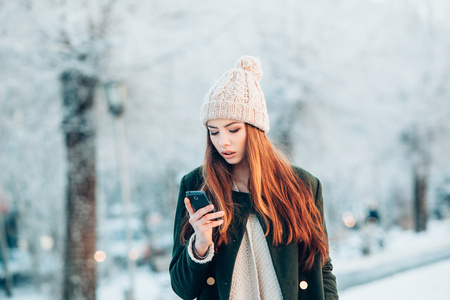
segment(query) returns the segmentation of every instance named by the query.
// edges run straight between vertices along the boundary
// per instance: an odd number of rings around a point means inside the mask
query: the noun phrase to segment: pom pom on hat
[[[259,59],[249,56],[242,56],[236,63],[235,68],[226,72],[219,78],[206,95],[204,102],[201,108],[201,113],[200,117],[202,124],[206,127],[208,120],[217,119],[227,119],[240,121],[254,126],[267,133],[270,128],[266,105],[264,95],[260,87],[259,82],[263,74]]]
[[[236,68],[241,68],[251,73],[259,83],[263,75],[263,74],[260,62],[258,58],[250,57],[252,56],[242,56],[236,63]]]

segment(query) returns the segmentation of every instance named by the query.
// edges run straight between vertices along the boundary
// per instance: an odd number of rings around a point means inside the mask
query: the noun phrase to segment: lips
[[[233,157],[236,153],[237,152],[229,151],[222,151],[221,153],[224,158],[228,159]]]

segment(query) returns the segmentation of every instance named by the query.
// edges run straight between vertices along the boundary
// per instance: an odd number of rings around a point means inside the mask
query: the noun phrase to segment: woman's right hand
[[[213,228],[218,226],[223,223],[223,219],[218,220],[214,221],[214,219],[223,217],[225,212],[221,211],[213,213],[207,213],[214,209],[214,205],[209,205],[200,209],[195,212],[194,211],[190,203],[190,200],[186,197],[184,200],[186,208],[188,212],[190,217],[189,222],[194,229],[196,235],[194,247],[197,254],[201,257],[205,255],[208,249],[212,243],[212,232]]]

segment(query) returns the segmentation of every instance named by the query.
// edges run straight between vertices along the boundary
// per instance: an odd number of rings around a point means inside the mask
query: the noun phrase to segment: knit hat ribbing
[[[225,72],[222,76],[213,86],[206,95],[204,102],[201,108],[201,123],[206,126],[207,121],[214,119],[226,119],[235,120],[253,125],[266,133],[270,130],[269,122],[264,95],[260,87],[259,82],[263,75],[259,59],[249,56],[242,56],[237,62],[235,68]]]

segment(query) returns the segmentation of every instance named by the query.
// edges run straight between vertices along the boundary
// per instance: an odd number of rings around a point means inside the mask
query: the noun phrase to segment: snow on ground
[[[446,260],[429,265],[391,276],[366,284],[350,288],[340,293],[340,299],[345,300],[381,300],[421,300],[425,299],[432,300],[446,300],[450,299],[450,276],[448,271],[450,268],[450,260]]]
[[[49,300],[50,298],[44,294],[40,292],[38,292],[31,286],[24,287],[22,286],[19,288],[14,288],[13,290],[13,294],[12,298],[8,298],[4,290],[0,289],[0,299],[23,300]]]
[[[135,277],[134,296],[134,300],[173,300],[180,299],[172,290],[168,273],[151,273],[148,268],[138,268]],[[110,280],[100,282],[97,292],[97,300],[121,300],[125,299],[125,292],[129,285],[129,276],[125,271],[124,273]]]
[[[334,269],[334,273],[337,277],[339,288],[344,289],[360,284],[364,284],[397,273],[405,271],[439,261],[450,259],[450,220],[443,221],[429,221],[429,231],[421,233],[416,233],[412,231],[408,231],[392,230],[384,236],[385,245],[383,250],[368,256],[363,256],[350,249],[342,250],[338,253],[332,254]]]
[[[448,271],[450,267],[450,220],[429,223],[429,231],[420,234],[406,231],[391,231],[385,235],[385,246],[383,250],[366,257],[359,254],[349,246],[347,250],[341,247],[340,251],[332,254],[339,289],[342,300],[366,299],[364,300],[379,299],[411,300],[418,299],[450,299],[450,276]],[[148,267],[140,267],[135,271],[134,300],[175,300],[179,299],[172,291],[168,272],[156,273],[151,273]],[[129,285],[129,276],[126,270],[98,281],[97,300],[125,300],[125,292]],[[11,300],[52,300],[58,297],[38,293],[29,286],[20,286],[14,289],[14,296]],[[352,286],[354,282],[369,282],[356,286]],[[0,298],[6,298],[3,290],[0,290]],[[361,277],[368,279],[361,281]]]
[[[450,259],[426,266],[400,273],[366,284],[347,289],[347,290],[339,292],[341,300],[381,300],[411,300],[428,299],[439,300],[450,299],[450,276],[448,272],[450,268]],[[179,299],[172,291],[170,286],[168,274],[152,275],[143,269],[138,270],[135,294],[135,300],[174,300]],[[99,300],[122,300],[127,280],[126,275],[109,282],[103,282],[97,295]]]
[[[413,300],[425,299],[434,300],[445,300],[450,298],[450,279],[448,271],[450,268],[450,260],[446,260],[405,272],[404,272],[379,280],[366,284],[350,288],[339,293],[341,300]],[[171,291],[168,274],[153,274],[142,268],[138,270],[136,278],[135,295],[135,300],[178,300],[179,298]],[[97,295],[97,300],[123,300],[127,279],[126,273],[111,280],[101,282]],[[12,300],[45,300],[52,299],[27,288],[22,288],[17,290]],[[4,295],[1,295],[2,300]]]

